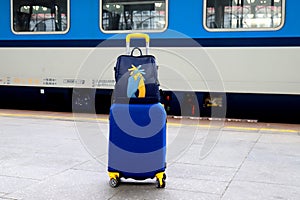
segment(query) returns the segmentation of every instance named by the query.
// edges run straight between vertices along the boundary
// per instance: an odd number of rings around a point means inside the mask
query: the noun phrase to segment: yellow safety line
[[[99,118],[83,117],[71,116],[73,117],[59,116],[42,115],[36,114],[14,114],[4,113],[0,113],[0,116],[7,117],[27,117],[34,118],[51,119],[69,120],[73,121],[80,120],[98,121],[108,121],[108,119],[103,118]]]
[[[276,132],[280,132],[291,133],[297,133],[300,131],[289,129],[280,129],[266,128],[261,128],[260,131]]]
[[[288,133],[299,133],[299,131],[298,130],[290,129],[286,129],[266,128],[257,128],[249,127],[229,126],[217,126],[211,125],[191,124],[177,123],[167,122],[168,126],[178,126],[176,127],[186,126],[204,128],[213,128],[218,129],[216,128],[225,129],[230,129],[243,131],[247,130],[248,131],[262,131],[269,132]],[[75,121],[98,121],[109,122],[108,118],[99,118],[85,117],[69,116],[71,117],[65,116],[53,116],[49,115],[31,114],[20,114],[4,113],[0,113],[0,116],[5,117],[26,117],[44,119],[64,120]]]
[[[255,131],[259,131],[261,129],[257,128],[249,127],[245,127],[231,126],[225,126],[224,128],[228,129],[243,130]]]
[[[243,131],[247,130],[252,131],[260,131],[271,132],[288,133],[298,133],[299,131],[291,129],[282,129],[266,128],[260,128],[246,127],[230,126],[225,126],[223,129],[225,128],[237,130]]]

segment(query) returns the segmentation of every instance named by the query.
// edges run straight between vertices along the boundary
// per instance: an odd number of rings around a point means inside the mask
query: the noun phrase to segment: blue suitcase
[[[109,139],[108,169],[110,180],[110,185],[113,187],[117,187],[120,182],[120,178],[132,178],[138,180],[143,180],[149,178],[156,178],[156,186],[159,188],[164,188],[166,176],[164,172],[166,167],[166,113],[163,107],[159,102],[155,104],[113,104],[110,109]]]

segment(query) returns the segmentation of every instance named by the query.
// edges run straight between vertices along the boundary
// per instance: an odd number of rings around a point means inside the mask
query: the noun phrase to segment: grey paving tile
[[[92,159],[79,165],[77,165],[71,169],[73,169],[82,170],[98,172],[104,173],[107,172],[107,162],[102,162],[96,159]]]
[[[200,143],[205,134],[199,133],[199,136],[197,132],[197,131],[190,127],[182,127],[178,128],[174,128],[168,131],[167,144],[167,156],[168,164],[177,160],[185,154],[191,146],[191,145]]]
[[[108,125],[103,125],[103,123],[98,123],[92,122],[94,123],[88,122],[84,122],[80,121],[82,122],[76,122],[76,134],[80,141],[82,146],[84,146],[85,150],[93,157],[97,157],[102,155],[107,152],[108,148]]]
[[[300,164],[299,147],[293,147],[293,145],[282,146],[282,144],[264,144],[258,143],[249,155],[247,159],[244,163],[240,170],[237,174],[236,179],[239,180],[245,180],[259,182],[271,183],[287,185],[300,187]]]
[[[200,153],[201,162],[211,165],[225,166],[230,167],[238,167],[247,155],[253,146],[257,141],[262,134],[254,132],[250,133],[246,132],[228,131],[221,131],[218,133],[210,132],[211,135],[215,135],[215,137],[207,135],[208,139],[210,136],[210,140],[206,139],[204,141],[201,148]],[[206,151],[206,154],[202,153]]]
[[[70,168],[87,160],[91,157],[83,147],[77,135],[73,126],[65,126],[63,121],[26,119],[24,120],[15,119],[15,121],[5,119],[0,122],[6,121],[7,126],[1,126],[0,155],[0,175],[24,178],[41,180],[47,177]],[[13,123],[20,123],[21,125],[17,126]]]
[[[18,200],[20,199],[10,198],[4,197],[0,197],[1,200]]]
[[[3,156],[1,159],[0,170],[0,175],[19,177],[35,179],[41,180],[47,177],[65,170],[70,168],[87,160],[90,158],[87,154],[80,153],[80,147],[79,149],[73,144],[72,150],[67,147],[67,143],[66,145],[57,149],[45,149],[43,150],[37,149],[37,152],[29,151],[23,148],[18,150],[17,152],[7,155],[7,157]],[[23,152],[19,152],[23,150]]]
[[[109,199],[119,191],[109,187],[108,181],[108,177],[106,173],[93,172],[89,171],[75,170],[69,170],[65,172],[52,177],[43,181],[38,184],[35,184],[22,190],[17,191],[9,194],[4,197],[12,198],[28,200],[67,200],[73,199],[79,200],[83,200],[90,199],[88,200],[101,199]]]
[[[111,198],[111,200],[165,200],[218,200],[220,199],[219,195],[197,192],[185,191],[177,189],[175,190],[166,188],[164,189],[157,189],[152,187],[152,185],[147,187],[141,188],[141,186],[140,185],[135,187],[131,185],[127,187],[125,186],[120,186],[120,189],[118,193]]]
[[[0,200],[2,195],[3,196],[7,193],[4,193],[0,192]]]
[[[236,168],[222,167],[199,165],[183,163],[174,163],[170,165],[168,165],[167,170],[166,172],[167,176],[187,179],[193,178],[191,179],[208,180],[213,181],[228,182],[232,179],[237,170]]]
[[[262,134],[262,136],[259,141],[261,143],[278,144],[300,144],[300,135],[296,134],[292,134],[288,133],[284,134],[277,134],[279,133],[272,134],[268,133],[270,134]]]
[[[255,131],[250,132],[248,131],[238,131],[222,130],[220,141],[221,142],[225,144],[226,143],[234,144],[242,142],[256,142],[261,136],[263,134]]]
[[[224,191],[226,187],[228,184],[227,182],[217,181],[204,180],[189,178],[182,178],[168,177],[167,183],[167,187],[170,189],[176,190],[177,189],[185,191],[195,192],[206,193],[210,194],[221,195]]]
[[[38,125],[29,125],[31,126],[11,127],[7,127],[0,133],[1,137],[0,144],[1,147],[21,148],[32,149],[32,148],[36,149],[38,148],[45,149],[57,146],[60,144],[64,144],[66,140],[78,140],[77,136],[74,128],[66,128],[62,129],[59,127],[54,128],[50,126],[43,128],[38,127]]]
[[[38,180],[28,179],[16,177],[0,176],[0,196],[4,196],[5,193],[6,194],[22,189],[31,185],[39,182]],[[1,195],[2,193],[3,195]]]
[[[254,144],[252,143],[254,142],[241,142],[243,141],[235,142],[224,142],[220,141],[207,153],[206,157],[202,157],[201,153],[203,146],[204,145],[193,145],[182,155],[180,159],[177,160],[177,162],[195,164],[213,166],[219,166],[236,168],[240,166],[243,161],[248,154]]]
[[[263,183],[252,182],[242,181],[233,181],[221,200],[241,200],[239,199],[248,200],[256,200],[260,199],[271,200],[280,200],[278,199],[287,200],[298,200],[300,197],[300,187],[297,187],[282,185]]]

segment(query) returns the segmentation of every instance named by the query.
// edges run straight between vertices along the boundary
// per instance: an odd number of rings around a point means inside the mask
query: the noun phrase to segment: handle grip
[[[128,34],[126,37],[126,43],[130,43],[130,40],[133,38],[138,38],[145,39],[146,43],[150,43],[150,38],[148,34],[140,33],[130,33],[132,34]]]
[[[148,55],[149,54],[150,38],[148,34],[140,33],[130,33],[132,34],[128,34],[126,37],[126,50],[127,54],[130,54],[130,40],[133,38],[141,39],[145,39],[146,43],[146,55]]]

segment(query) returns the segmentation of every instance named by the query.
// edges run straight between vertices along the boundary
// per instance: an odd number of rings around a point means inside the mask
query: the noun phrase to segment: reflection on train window
[[[205,9],[206,16],[205,19],[205,26],[210,30],[220,30],[224,29],[231,30],[242,29],[246,30],[250,29],[277,29],[281,27],[283,23],[283,16],[284,18],[283,9],[285,0],[205,0],[206,4]]]
[[[59,33],[66,32],[68,28],[68,10],[69,0],[33,0],[35,1],[29,0],[12,0],[13,26],[13,31],[19,33],[39,32],[39,33],[43,32],[48,33],[52,32],[55,33]]]
[[[104,31],[113,31],[128,30],[161,31],[165,29],[167,25],[167,0],[101,0],[100,3],[102,10],[101,29]]]

